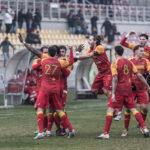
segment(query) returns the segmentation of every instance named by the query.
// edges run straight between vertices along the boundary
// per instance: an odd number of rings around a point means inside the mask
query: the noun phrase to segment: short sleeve
[[[144,59],[146,62],[146,71],[149,72],[150,72],[150,61],[149,60],[144,58]]]
[[[40,58],[43,59],[51,57],[47,54],[42,53]]]
[[[112,76],[117,76],[118,75],[117,68],[117,61],[111,64],[111,68]]]
[[[86,51],[85,54],[89,54],[90,53],[90,49]]]
[[[38,63],[40,59],[34,59],[33,61],[33,65]]]
[[[133,50],[136,45],[136,44],[129,43],[128,48],[132,49],[132,52]]]
[[[59,60],[60,63],[62,68],[68,67],[69,65],[69,61],[65,60]]]
[[[105,50],[103,46],[99,45],[99,47],[98,45],[94,51],[98,53],[99,54],[103,54]]]
[[[131,62],[132,64],[132,71],[135,75],[138,71],[135,65]]]

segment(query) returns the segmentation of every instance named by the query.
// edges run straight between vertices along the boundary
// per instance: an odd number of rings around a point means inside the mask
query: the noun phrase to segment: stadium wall
[[[150,24],[145,24],[144,22],[144,24],[141,22],[137,23],[136,21],[136,23],[132,22],[127,22],[123,23],[111,22],[114,23],[117,25],[117,30],[120,32],[128,32],[132,30],[134,30],[136,32],[148,32],[149,30],[149,26]],[[67,25],[67,21],[65,20],[59,21],[61,20],[57,21],[59,20],[55,20],[51,21],[43,21],[42,24],[42,28],[45,29],[52,29],[50,30],[54,29],[57,30],[55,29],[62,30],[66,30],[68,29]],[[100,33],[100,29],[102,24],[103,23],[99,21],[98,24],[98,33]],[[89,21],[87,21],[88,25],[88,30],[90,33],[91,27],[91,26]]]

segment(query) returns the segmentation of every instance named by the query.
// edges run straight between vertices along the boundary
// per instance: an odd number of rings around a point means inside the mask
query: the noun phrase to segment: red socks
[[[44,129],[47,128],[48,120],[47,114],[44,114]]]
[[[138,122],[139,122],[140,126],[143,128],[146,126],[141,114],[136,110],[133,112],[133,114]]]
[[[56,125],[56,128],[59,129],[60,127],[61,120],[60,119],[57,113],[56,112],[52,115],[54,116],[54,120]]]
[[[63,111],[59,113],[59,116],[61,120],[63,128],[65,129],[69,128],[68,124],[67,123],[67,116]]]
[[[113,115],[112,113],[107,113],[105,123],[104,134],[108,134],[109,132],[112,121]]]
[[[140,110],[140,114],[141,114],[144,121],[145,121],[147,116],[147,112],[142,110]]]
[[[126,130],[128,130],[130,120],[131,116],[130,112],[128,112],[126,111],[124,115],[124,125]]]
[[[39,129],[39,133],[43,133],[44,131],[44,122],[43,124],[44,120],[44,115],[42,111],[38,111],[40,112],[37,112],[37,122]]]
[[[51,131],[53,124],[54,120],[53,113],[49,113],[48,120],[47,131]]]

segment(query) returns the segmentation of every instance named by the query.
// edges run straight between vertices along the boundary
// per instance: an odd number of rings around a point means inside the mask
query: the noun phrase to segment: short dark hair
[[[55,47],[57,55],[58,56],[60,56],[60,50],[59,46],[55,45],[52,46]]]
[[[47,48],[48,50],[48,47],[46,46],[42,46],[44,47],[41,47],[40,51],[43,52],[43,49]]]
[[[142,36],[146,38],[148,41],[148,37],[149,38],[147,34],[140,34],[139,37],[143,37]]]
[[[124,51],[123,47],[119,46],[115,46],[115,52],[120,56],[122,56],[124,52]]]
[[[57,51],[57,50],[54,46],[50,46],[48,49],[48,52],[51,57],[54,57],[56,55]]]
[[[138,49],[143,47],[144,46],[140,45],[136,45],[133,50],[135,52],[136,50],[140,50]]]
[[[67,51],[67,48],[63,45],[62,45],[58,48],[61,49],[65,49],[63,50]]]

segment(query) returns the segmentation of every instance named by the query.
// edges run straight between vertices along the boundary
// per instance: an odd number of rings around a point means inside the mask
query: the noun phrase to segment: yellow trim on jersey
[[[49,113],[48,115],[53,115],[53,113]]]
[[[135,65],[130,61],[132,64],[132,71],[135,75],[138,71]]]
[[[85,53],[85,54],[89,54],[91,51],[91,49],[88,49]]]
[[[69,61],[65,60],[58,60],[60,63],[62,68],[68,67],[69,65]]]
[[[144,58],[141,59],[144,59],[146,62],[146,69],[148,73],[150,70],[150,61],[148,59]]]
[[[132,49],[132,52],[133,50],[136,45],[136,44],[129,43],[128,48]]]
[[[95,49],[94,51],[98,53],[99,54],[103,54],[105,50],[103,46],[102,45],[98,45]]]
[[[111,64],[111,68],[112,76],[117,76],[118,75],[117,68],[117,64],[118,60],[117,60]]]

